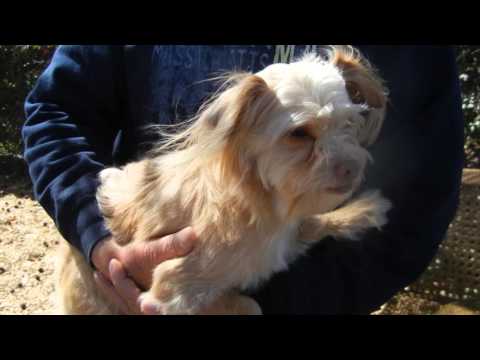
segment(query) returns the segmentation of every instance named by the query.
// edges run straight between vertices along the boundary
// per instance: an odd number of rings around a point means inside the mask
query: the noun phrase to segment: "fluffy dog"
[[[201,107],[197,115],[188,125],[173,133],[162,130],[163,139],[145,159],[129,164],[122,168],[109,168],[100,173],[101,185],[98,190],[97,199],[108,226],[117,242],[123,246],[177,231],[191,225],[200,238],[194,249],[188,256],[163,262],[154,269],[152,287],[141,296],[166,314],[214,314],[219,313],[260,314],[261,310],[252,299],[240,295],[241,291],[258,285],[276,272],[283,270],[308,248],[326,236],[354,238],[369,228],[381,228],[387,221],[386,214],[392,205],[377,190],[369,191],[351,200],[362,181],[366,165],[371,158],[367,149],[377,138],[384,119],[387,100],[386,90],[373,68],[360,53],[351,47],[330,47],[323,55],[307,54],[297,61],[289,64],[274,64],[255,74],[241,73],[229,74],[220,90]],[[59,269],[58,286],[63,312],[71,314],[110,314],[118,311],[101,296],[95,288],[90,267],[76,250],[70,247],[63,255]]]

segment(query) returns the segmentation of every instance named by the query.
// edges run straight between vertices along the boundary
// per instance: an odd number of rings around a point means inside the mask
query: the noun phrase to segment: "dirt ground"
[[[0,176],[0,314],[54,314],[54,305],[52,294],[54,289],[53,280],[54,259],[55,249],[62,240],[52,221],[41,207],[32,197],[30,184],[27,179],[5,176]],[[444,305],[423,299],[410,293],[400,293],[374,315],[467,315],[480,314],[480,312],[463,307],[458,304],[450,304]]]
[[[47,314],[52,313],[53,303],[50,296],[53,291],[53,265],[55,249],[62,240],[52,221],[38,203],[32,199],[30,184],[25,180],[20,180],[14,185],[8,185],[8,178],[3,177],[0,181],[0,314]]]

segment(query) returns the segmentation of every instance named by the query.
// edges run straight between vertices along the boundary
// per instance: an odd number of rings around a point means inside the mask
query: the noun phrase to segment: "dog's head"
[[[222,178],[245,182],[259,194],[258,199],[265,199],[264,193],[268,193],[276,211],[283,216],[302,216],[331,210],[346,200],[361,183],[366,164],[370,157],[367,147],[373,143],[378,135],[384,118],[387,99],[385,90],[381,81],[367,61],[354,48],[342,47],[330,47],[325,58],[310,53],[294,63],[286,64],[274,64],[255,74],[243,73],[233,75],[228,78],[227,87],[201,108],[198,120],[179,137],[172,139],[184,147],[192,145],[197,148],[193,156],[204,157],[217,154]]]

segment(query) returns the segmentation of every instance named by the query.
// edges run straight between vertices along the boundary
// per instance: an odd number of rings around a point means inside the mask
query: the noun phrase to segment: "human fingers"
[[[121,311],[122,314],[129,314],[129,310],[128,306],[118,293],[116,291],[112,283],[104,276],[100,272],[96,271],[93,276],[97,287],[104,296]]]
[[[149,263],[155,266],[167,260],[187,255],[193,248],[198,238],[191,227],[187,227],[178,232],[163,237],[159,239],[144,243],[143,252],[143,256],[147,261]]]
[[[117,259],[113,259],[110,261],[109,268],[110,276],[113,286],[120,297],[127,305],[128,308],[132,314],[141,314],[139,302],[139,298],[141,294],[141,290],[140,289],[133,280],[128,277],[121,263]]]

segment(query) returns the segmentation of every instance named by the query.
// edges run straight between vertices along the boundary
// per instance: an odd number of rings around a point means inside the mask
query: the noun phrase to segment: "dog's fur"
[[[162,141],[147,158],[120,168],[106,169],[100,173],[101,185],[96,196],[108,226],[117,242],[124,246],[133,242],[144,241],[177,231],[191,225],[200,238],[193,251],[186,257],[165,261],[154,269],[152,287],[142,295],[143,299],[157,305],[163,314],[199,314],[222,313],[257,314],[262,312],[253,300],[239,295],[240,291],[255,286],[281,270],[309,247],[326,236],[354,238],[371,227],[381,228],[387,221],[386,214],[391,205],[378,191],[371,191],[351,200],[352,195],[362,181],[364,170],[370,156],[366,148],[376,140],[384,118],[387,100],[386,91],[379,77],[359,52],[350,47],[329,47],[324,57],[310,53],[292,64],[274,64],[255,74],[247,73],[230,74],[216,95],[201,107],[198,114],[188,126],[174,133],[164,133]],[[101,296],[94,286],[91,269],[77,251],[69,247],[61,257],[62,262],[58,267],[58,284],[63,312],[71,314],[115,313],[119,312]],[[338,166],[348,166],[347,174],[338,175]]]

